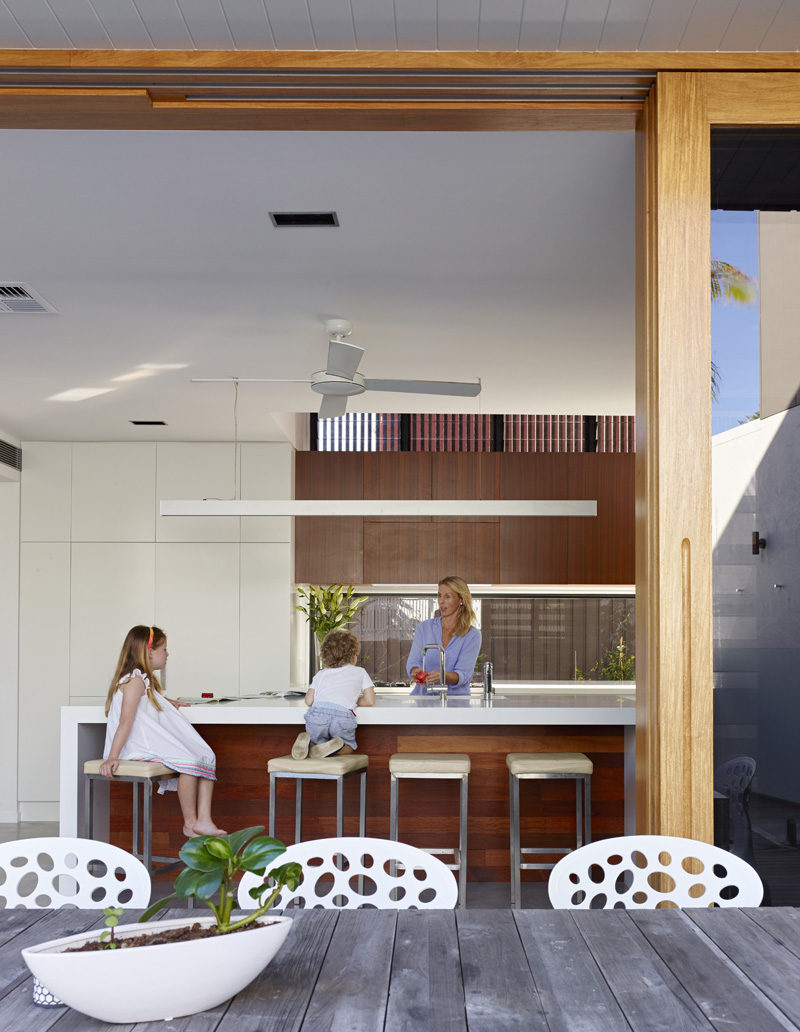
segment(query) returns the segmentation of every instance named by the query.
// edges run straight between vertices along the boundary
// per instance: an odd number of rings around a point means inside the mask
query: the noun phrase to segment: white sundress
[[[179,773],[184,773],[216,781],[216,758],[209,746],[180,711],[165,698],[161,700],[162,710],[157,710],[145,693],[140,700],[129,736],[120,753],[120,760],[159,762]],[[123,694],[118,688],[112,699],[107,721],[104,756],[108,756],[120,720]],[[150,687],[149,679],[139,668],[119,681],[120,686],[135,676],[142,677],[146,690]],[[177,789],[177,778],[159,781],[158,793]]]

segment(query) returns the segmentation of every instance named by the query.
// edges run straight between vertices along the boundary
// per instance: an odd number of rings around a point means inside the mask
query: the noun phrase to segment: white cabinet
[[[71,478],[72,444],[59,442],[25,442],[23,446],[24,466],[21,482],[21,518],[20,533],[22,541],[69,541],[71,529]]]
[[[153,541],[155,534],[155,443],[80,443],[72,445],[72,541]]]
[[[70,697],[95,697],[105,699],[126,632],[136,624],[149,625],[154,618],[155,604],[155,543],[74,543],[72,549],[70,655]]]
[[[234,497],[234,445],[219,443],[166,443],[157,445],[156,513],[161,500],[209,498],[230,499]],[[188,542],[194,541],[223,542],[238,542],[240,533],[240,517],[163,517],[157,514],[156,521],[157,541]]]
[[[238,693],[239,635],[239,545],[220,543],[159,543],[156,547],[156,622],[167,633],[170,656],[167,671],[167,682],[170,696],[199,695],[201,691],[213,691],[216,695]]]
[[[272,688],[282,688],[290,684],[290,633],[292,610],[292,591],[290,585],[290,549],[288,545],[273,543],[243,543],[241,547],[240,610],[239,632],[240,650],[240,694],[249,694]]]

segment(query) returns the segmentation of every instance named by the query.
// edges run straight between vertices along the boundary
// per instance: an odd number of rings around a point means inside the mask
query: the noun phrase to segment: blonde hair
[[[150,655],[152,649],[158,648],[166,642],[166,633],[156,626],[135,625],[127,634],[122,647],[116,669],[109,688],[104,712],[108,716],[113,697],[121,681],[137,669],[148,678],[150,685],[146,690],[147,697],[157,710],[162,710],[157,696],[164,691],[152,669]]]
[[[457,576],[448,576],[439,581],[438,585],[439,589],[444,586],[448,587],[460,597],[462,605],[459,609],[457,618],[453,633],[459,637],[464,636],[476,622],[476,615],[474,611],[472,597],[467,583],[461,578]]]
[[[360,648],[359,640],[356,635],[349,631],[340,629],[329,632],[323,640],[320,650],[320,657],[325,668],[332,668],[341,667],[350,663],[354,663],[358,656]]]

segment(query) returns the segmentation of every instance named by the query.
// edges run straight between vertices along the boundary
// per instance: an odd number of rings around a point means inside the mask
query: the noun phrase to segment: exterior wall
[[[753,756],[758,766],[753,788],[764,795],[800,802],[800,763],[796,730],[800,721],[800,648],[797,629],[800,604],[800,554],[796,548],[800,529],[800,486],[794,473],[800,453],[800,409],[794,408],[766,419],[755,421],[716,436],[713,440],[715,764],[741,754]],[[759,557],[752,554],[751,537],[755,529],[767,542]]]
[[[170,694],[246,694],[289,682],[293,611],[292,528],[290,519],[191,519],[159,517],[160,499],[233,494],[233,452],[231,444],[137,443],[33,443],[24,444],[19,553],[19,798],[22,819],[57,819],[60,706],[104,700],[123,637],[132,624],[155,622],[168,632],[171,656],[165,680]],[[241,495],[268,499],[293,496],[293,450],[289,444],[251,443],[240,445]]]

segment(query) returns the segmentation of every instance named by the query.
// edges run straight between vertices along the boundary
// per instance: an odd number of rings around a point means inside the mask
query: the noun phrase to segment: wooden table
[[[97,911],[0,911],[0,1029],[18,1032],[99,1032],[135,1028],[137,1032],[264,1032],[339,1029],[355,1032],[388,1030],[496,1032],[513,1029],[534,1032],[762,1032],[800,1028],[800,911],[791,908],[755,909],[567,912],[538,910],[406,911],[308,911],[295,915],[295,927],[273,963],[235,999],[211,1011],[166,1023],[108,1026],[66,1009],[42,1009],[31,1002],[31,979],[19,955],[20,947],[98,923]]]

